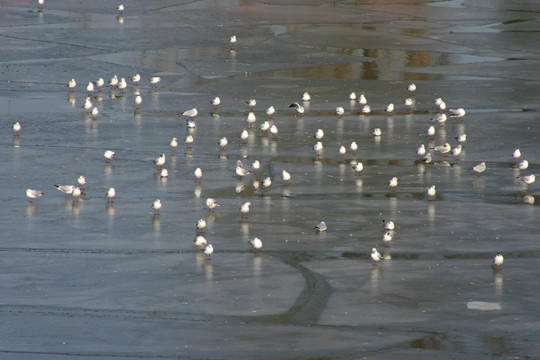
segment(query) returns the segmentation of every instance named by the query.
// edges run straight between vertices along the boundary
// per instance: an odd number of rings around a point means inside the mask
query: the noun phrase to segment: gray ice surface
[[[119,1],[47,1],[40,11],[36,1],[0,1],[0,224],[0,359],[24,359],[531,359],[540,356],[540,312],[538,183],[527,186],[518,177],[538,172],[540,131],[536,128],[540,97],[539,4],[532,1],[186,1],[130,1],[121,16],[116,9]],[[95,119],[83,109],[88,82],[116,74],[129,82],[124,92],[107,86],[90,94],[100,114]],[[443,127],[433,122],[436,97],[442,97],[450,108],[464,107],[468,114],[462,119],[449,118]],[[87,188],[80,200],[66,199],[53,184],[76,185],[79,174],[87,177]],[[203,234],[216,251],[208,257],[194,247],[195,226],[199,217],[208,220]],[[468,135],[459,159],[429,149],[448,142],[454,147],[461,132]],[[271,104],[277,109],[271,122],[280,129],[276,137],[259,129]],[[362,116],[360,104],[347,100],[350,92],[365,93],[373,113]],[[257,159],[262,167],[239,180],[234,172],[238,159],[248,168]],[[523,172],[515,168],[511,153],[518,147],[530,166]],[[161,178],[152,160],[164,152],[169,178]],[[434,157],[430,165],[420,162],[415,150],[423,142]],[[396,225],[391,243],[383,244],[384,219],[392,219]],[[256,123],[248,128],[246,100],[256,99]],[[197,107],[196,129],[188,129],[182,111]],[[325,131],[320,157],[312,149],[318,127]],[[31,204],[24,194],[27,187],[47,192]],[[403,106],[411,82],[417,85],[412,108]],[[499,251],[506,257],[502,269],[492,269],[492,258]],[[375,246],[384,259],[375,267],[369,254]],[[204,201],[214,197],[221,205],[209,214]],[[264,242],[259,254],[247,242],[256,236]],[[241,219],[240,204],[252,202],[248,219]],[[307,109],[301,116],[287,105],[297,101]],[[471,168],[484,160],[487,170],[479,177]],[[114,201],[108,203],[105,194],[109,186],[117,189]],[[365,169],[356,177],[351,165],[360,160]],[[291,172],[290,185],[282,185],[281,170]],[[150,205],[159,197],[163,205],[158,216]],[[107,164],[102,153],[110,148],[117,155]],[[425,189],[436,184],[437,195],[429,200]],[[399,186],[391,192],[387,181],[396,175]],[[137,87],[128,79],[138,72],[143,79]],[[230,143],[221,151],[216,143],[225,135]],[[314,227],[324,220],[329,230],[317,233]],[[137,91],[144,99],[138,110],[133,103]],[[219,95],[222,103],[214,110],[209,100]],[[180,144],[173,153],[168,142],[176,136]],[[192,174],[198,166],[204,173],[199,183]],[[73,77],[79,85],[71,91],[65,85]],[[148,81],[153,75],[163,79],[153,88]],[[383,111],[390,101],[396,105],[392,115]],[[183,144],[186,135],[195,137],[191,148]],[[301,103],[303,91],[311,93],[312,101]],[[430,124],[437,128],[433,138],[425,134]],[[16,121],[23,127],[17,136],[11,132]],[[266,191],[261,183],[267,176],[273,183]],[[337,150],[343,144],[348,150],[341,160]],[[244,128],[250,133],[245,143],[239,137]],[[236,46],[228,44],[231,34],[239,37]],[[341,118],[334,113],[339,105],[346,110]],[[382,128],[381,137],[372,136],[373,128]],[[348,148],[353,140],[359,144],[355,153]]]

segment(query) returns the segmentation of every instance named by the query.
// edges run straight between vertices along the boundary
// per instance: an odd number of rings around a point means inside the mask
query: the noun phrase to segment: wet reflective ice
[[[269,2],[215,1],[127,3],[123,15],[107,0],[79,3],[46,1],[41,12],[36,2],[0,2],[0,112],[2,232],[0,239],[0,357],[7,359],[156,358],[371,359],[431,359],[437,355],[456,359],[533,358],[538,351],[538,184],[521,181],[538,170],[537,94],[538,90],[537,7],[535,3],[449,1],[429,2],[407,1]],[[438,124],[434,100],[441,96],[449,109],[464,108],[467,115]],[[80,174],[88,180],[79,199],[67,198],[54,185],[76,185]],[[459,157],[432,149],[448,143],[454,148],[461,133],[467,135]],[[213,245],[214,253],[198,250],[194,240],[197,233]],[[349,100],[349,93],[364,94],[372,112],[362,113],[363,104]],[[111,88],[107,83],[115,74],[126,79],[127,89]],[[512,154],[518,147],[530,166],[520,171]],[[105,86],[88,94],[85,86],[102,76]],[[427,164],[415,153],[422,143],[433,159]],[[501,251],[505,258],[502,268],[492,268],[493,256]],[[322,150],[314,151],[316,130],[323,129]],[[46,193],[30,202],[24,193],[29,188]],[[99,114],[87,113],[83,106],[88,95]],[[183,111],[198,108],[191,128]],[[375,246],[383,257],[375,267],[370,252]],[[484,161],[487,169],[479,175],[471,168]],[[260,237],[263,247],[255,250],[248,241]],[[209,210],[206,199],[214,198],[220,205]],[[395,230],[385,230],[383,220],[395,222]],[[137,86],[129,79],[138,72],[142,79]],[[306,110],[301,114],[289,104],[296,102]],[[72,77],[78,84],[73,90],[65,86]],[[272,105],[277,112],[269,118],[265,110]],[[107,149],[116,153],[109,161],[103,156]],[[265,120],[275,131],[260,129]],[[362,162],[363,169],[356,173],[352,165]],[[207,220],[205,228],[196,227],[200,218]],[[150,78],[160,76],[161,82],[151,85]],[[283,169],[291,175],[287,182],[282,179]],[[221,101],[216,107],[210,103],[218,95]],[[12,129],[17,121],[22,127],[16,134]],[[240,159],[244,173],[235,171]],[[324,220],[326,231],[315,229]],[[312,100],[301,101],[306,90]],[[250,201],[249,212],[239,210]],[[165,164],[155,163],[165,153]],[[251,110],[256,122],[247,122]],[[436,195],[426,193],[435,184]],[[394,176],[398,186],[388,186]],[[115,197],[105,196],[114,187]],[[169,145],[176,136],[178,147]],[[152,207],[157,198],[163,206]]]

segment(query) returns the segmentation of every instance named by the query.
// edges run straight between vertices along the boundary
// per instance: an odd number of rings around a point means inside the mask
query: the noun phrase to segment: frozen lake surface
[[[112,1],[47,1],[41,11],[35,1],[0,1],[0,190],[2,235],[0,239],[0,359],[423,359],[527,359],[540,354],[540,299],[537,183],[525,184],[521,176],[538,173],[540,132],[537,127],[540,86],[539,3],[511,1],[132,1],[121,16]],[[433,101],[440,96],[450,109],[465,108],[464,118],[449,117],[442,126],[432,120],[439,112]],[[199,218],[206,218],[205,238],[215,249],[209,260],[193,243]],[[80,174],[88,179],[80,200],[67,199],[53,185],[76,185]],[[458,157],[433,150],[447,142],[454,148],[460,133],[468,136]],[[362,104],[348,99],[350,93],[365,94],[372,113],[362,114]],[[182,111],[197,107],[196,128],[188,128]],[[530,166],[524,170],[517,169],[512,154],[518,147]],[[163,152],[169,177],[161,177],[153,161]],[[383,219],[395,222],[390,243],[383,242]],[[126,90],[111,88],[107,83],[115,74],[127,80]],[[86,85],[100,77],[106,80],[102,89],[87,94]],[[313,150],[317,128],[325,131],[320,155]],[[415,152],[424,143],[433,160],[426,165]],[[47,194],[30,203],[24,193],[28,187]],[[100,113],[94,117],[82,108],[87,95]],[[501,269],[492,269],[493,256],[500,251],[506,259]],[[239,159],[251,172],[239,179],[234,170]],[[256,99],[254,124],[248,124],[249,99]],[[246,200],[252,203],[248,219],[241,218],[239,208]],[[384,258],[375,267],[369,253],[375,246]],[[211,214],[204,203],[211,196],[221,204]],[[277,136],[260,129],[265,120],[278,128]],[[255,253],[248,241],[258,236],[263,248]],[[487,167],[480,177],[471,168],[483,161]],[[150,206],[156,198],[163,203],[158,216]],[[104,150],[116,151],[112,163],[105,162]],[[295,101],[305,108],[303,115],[288,106]],[[117,189],[113,202],[104,197],[110,187]],[[365,168],[358,176],[351,167],[360,161]],[[288,185],[281,180],[282,169],[292,174]],[[315,232],[319,221],[326,221],[327,231]],[[219,95],[222,103],[214,109],[209,100]],[[437,195],[429,197],[425,190],[435,184]],[[264,113],[270,105],[277,110],[271,119]],[[193,175],[196,167],[204,173],[199,183]],[[73,77],[78,84],[72,91],[65,86]],[[391,177],[399,178],[395,190],[388,186]],[[155,87],[148,81],[154,75],[162,78]],[[129,79],[138,72],[142,79],[137,85]],[[168,144],[174,136],[180,144],[173,150]],[[15,121],[22,125],[19,134],[11,131]],[[217,145],[223,136],[229,140],[225,149]],[[139,108],[133,103],[137,93],[143,100]],[[189,147],[183,141],[190,134],[195,140]],[[396,107],[390,114],[384,110],[389,102]],[[336,116],[336,107],[344,107],[344,115]],[[228,42],[233,34],[239,39],[234,46]],[[312,100],[300,99],[307,90]],[[261,169],[250,169],[256,159]],[[426,134],[433,124],[435,135]],[[245,128],[248,139],[239,138]]]

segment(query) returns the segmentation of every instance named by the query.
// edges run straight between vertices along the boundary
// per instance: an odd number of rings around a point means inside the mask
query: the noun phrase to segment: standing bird
[[[389,243],[392,241],[393,237],[393,232],[389,231],[388,231],[383,234],[383,242],[385,247],[389,247]]]
[[[121,78],[118,84],[118,89],[123,92],[127,87],[127,83],[124,77],[121,77]]]
[[[75,187],[73,190],[72,195],[74,203],[75,202],[77,202],[79,198],[82,194],[82,192],[80,188],[79,187]]]
[[[364,167],[362,162],[357,162],[356,164],[352,165],[352,169],[354,170],[355,176],[359,176],[362,171]]]
[[[395,189],[398,185],[398,178],[396,177],[394,177],[390,179],[388,184],[390,187],[390,191],[393,192],[395,191]]]
[[[444,157],[446,157],[446,154],[451,151],[451,147],[449,143],[445,143],[444,145],[437,146],[433,148],[436,151],[440,152],[443,156]]]
[[[289,172],[285,170],[282,170],[281,178],[283,183],[283,186],[288,186],[291,178],[291,176]]]
[[[485,162],[480,162],[482,163],[476,165],[471,169],[476,172],[477,172],[477,176],[480,177],[482,172],[486,170],[486,166]]]
[[[460,143],[462,143],[466,142],[467,136],[465,133],[461,133],[463,134],[459,134],[455,139]]]
[[[422,144],[417,148],[417,152],[416,152],[419,157],[423,157],[426,153],[426,149],[424,144]]]
[[[430,137],[434,136],[436,131],[434,126],[430,126],[427,130],[426,134]]]
[[[155,88],[157,85],[161,80],[161,78],[157,76],[154,76],[150,78],[150,83],[152,88]]]
[[[214,109],[217,109],[221,102],[220,98],[216,96],[217,97],[214,97],[211,101],[212,106],[213,104]]]
[[[450,117],[463,118],[461,117],[465,116],[466,112],[463,108],[459,108],[457,109],[449,109],[450,113]]]
[[[107,163],[110,163],[115,155],[115,152],[110,150],[106,150],[104,153],[104,157],[105,157]]]
[[[371,255],[371,257],[373,261],[373,266],[378,266],[378,262],[380,261],[382,257],[380,253],[378,252],[376,248],[372,248]]]
[[[185,139],[186,148],[189,149],[191,149],[192,145],[194,141],[194,139],[192,135],[187,135]]]
[[[241,220],[245,220],[248,219],[248,215],[250,211],[251,202],[246,202],[241,205],[240,210],[241,216]]]
[[[259,128],[260,128],[261,131],[263,135],[266,135],[267,131],[269,130],[271,125],[270,124],[268,121],[264,121]]]
[[[17,122],[13,124],[12,129],[14,133],[14,136],[18,136],[21,129],[21,126],[19,122]]]
[[[265,177],[267,178],[263,179],[263,185],[265,193],[267,190],[268,192],[268,190],[272,183],[272,181],[270,177]]]
[[[410,93],[414,93],[415,92],[417,87],[416,86],[414,83],[412,83],[408,85],[408,90]]]
[[[255,116],[254,112],[250,111],[248,114],[247,119],[248,127],[251,127],[256,121],[256,114]]]
[[[324,137],[324,131],[321,129],[319,129],[315,132],[314,137],[315,139],[320,140]]]
[[[261,240],[257,237],[253,238],[254,239],[249,240],[250,245],[254,248],[254,253],[259,253],[260,248],[261,249],[263,245]]]
[[[514,160],[515,161],[516,161],[521,157],[521,153],[520,149],[515,149],[512,155],[512,156]]]
[[[184,111],[182,114],[182,115],[187,117],[191,120],[198,115],[198,110],[196,108],[192,108],[192,109]]]
[[[527,188],[531,187],[530,186],[530,184],[534,183],[536,179],[536,174],[533,174],[529,175],[521,176],[519,179],[527,185]]]
[[[385,230],[394,230],[395,228],[395,223],[391,220],[384,220],[382,221],[384,226]]]
[[[117,75],[114,75],[108,82],[108,83],[111,88],[115,88],[118,84],[119,80]]]
[[[75,88],[77,84],[74,78],[73,78],[67,83],[67,87],[71,90],[70,91],[74,89]]]
[[[459,160],[459,155],[461,154],[462,150],[462,146],[463,145],[459,144],[451,150],[451,152],[454,157],[454,158],[456,161]]]
[[[346,153],[346,147],[342,145],[342,147],[341,145],[338,149],[339,159],[339,161],[343,161],[344,159],[344,157]]]
[[[504,257],[503,256],[500,252],[495,255],[493,260],[492,267],[494,269],[498,269],[500,270],[504,261]]]
[[[271,107],[268,107],[266,111],[266,115],[267,115],[269,119],[271,119],[275,113],[275,110],[274,106],[269,106]]]
[[[206,260],[211,260],[210,255],[214,252],[214,248],[213,248],[212,244],[209,244],[205,246],[203,251],[206,256]]]
[[[525,160],[523,160],[516,164],[517,168],[518,168],[522,171],[528,168],[529,164],[529,162],[528,161],[524,159]]]
[[[246,102],[250,108],[251,112],[253,110],[256,105],[256,103],[257,103],[255,99],[250,99]]]
[[[202,249],[207,245],[207,241],[205,237],[199,234],[199,235],[196,236],[194,240],[194,244],[198,247],[197,248],[198,251]]]
[[[207,198],[206,202],[206,206],[208,207],[210,213],[214,213],[215,212],[215,208],[220,206],[220,204],[213,198]]]
[[[394,111],[395,107],[393,103],[389,103],[386,108],[387,109],[385,109],[387,113],[392,113]]]
[[[228,139],[226,137],[222,137],[219,141],[218,144],[220,148],[220,150],[224,151],[225,150],[228,143]]]
[[[176,148],[177,148],[178,144],[178,142],[177,137],[173,137],[170,142],[170,145],[172,149],[173,154],[174,153]]]
[[[311,97],[309,93],[308,92],[304,92],[302,97],[302,101],[310,101],[311,99]]]
[[[87,184],[86,178],[82,175],[80,175],[77,181],[79,186],[82,191],[86,190],[86,182]]]
[[[371,107],[367,104],[363,106],[361,112],[363,113],[361,114],[366,114],[366,115],[371,113]]]
[[[373,133],[372,132],[373,136],[378,137],[382,135],[382,130],[379,128],[374,128]]]
[[[45,195],[45,193],[37,190],[31,189],[26,189],[26,195],[29,199],[30,197],[30,203],[33,204],[35,199],[44,195]]]
[[[359,104],[363,105],[367,104],[367,99],[364,94],[360,94],[360,95],[357,100]]]
[[[317,157],[319,157],[321,152],[323,148],[323,146],[322,142],[318,141],[318,143],[317,141],[313,147],[314,152],[315,150],[316,156]]]
[[[296,108],[297,114],[301,115],[302,114],[305,112],[305,108],[296,102],[289,104],[289,108]]]
[[[136,73],[138,74],[133,75],[130,79],[133,83],[137,85],[140,82],[141,78],[140,74]]]
[[[340,106],[341,107],[337,107],[335,111],[337,116],[340,118],[344,113],[344,108]]]
[[[142,97],[139,95],[137,95],[134,100],[134,102],[137,110],[138,108],[139,110],[141,103],[142,105]]]
[[[349,100],[351,101],[355,101],[357,98],[357,96],[355,92],[351,92],[348,97]]]
[[[323,232],[327,230],[327,226],[325,222],[323,221],[319,222],[315,227],[316,231],[319,232]]]
[[[167,178],[168,176],[168,170],[166,168],[162,168],[159,174],[160,177],[163,178]]]
[[[158,170],[162,170],[161,169],[165,163],[166,162],[166,158],[165,154],[160,154],[157,158],[153,160],[154,164],[157,166]]]
[[[195,169],[194,173],[195,181],[200,184],[201,180],[203,174],[202,171],[200,167],[199,167]]]
[[[64,185],[56,184],[54,185],[59,191],[64,192],[66,200],[72,194],[75,188],[75,186],[71,185]]]
[[[162,206],[161,200],[160,199],[156,199],[152,204],[152,208],[153,208],[155,212],[154,214],[156,215],[160,215],[160,210]]]
[[[428,197],[430,200],[434,198],[436,194],[436,187],[437,186],[433,185],[429,187],[428,186],[426,193]]]
[[[230,35],[229,42],[230,46],[232,47],[236,46],[237,42],[237,38],[236,35],[232,35],[231,37]]]
[[[123,4],[119,4],[121,5],[118,5],[117,9],[119,14],[122,15],[125,9],[125,8]]]
[[[202,234],[207,225],[206,219],[202,218],[198,220],[196,226],[196,233],[198,234]]]
[[[275,140],[277,135],[279,131],[277,126],[275,124],[270,127],[270,133],[272,134],[272,138]]]
[[[107,190],[106,195],[107,199],[108,198],[107,202],[111,203],[113,202],[113,198],[117,195],[116,194],[115,188],[111,187]]]

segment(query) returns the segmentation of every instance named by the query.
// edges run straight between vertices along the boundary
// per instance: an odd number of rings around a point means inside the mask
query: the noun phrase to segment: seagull
[[[532,175],[527,175],[519,177],[520,180],[526,184],[528,188],[530,185],[530,184],[534,183],[536,179],[536,175],[534,174],[530,174]]]
[[[267,130],[270,129],[270,123],[267,121],[265,121],[261,124],[260,129],[264,135],[265,133],[266,135]]]
[[[191,145],[194,141],[194,139],[192,135],[187,135],[185,139],[185,143],[187,148],[191,148]]]
[[[95,84],[99,89],[100,91],[102,87],[103,87],[105,82],[103,78],[98,78],[100,79],[96,80]]]
[[[313,137],[318,140],[321,140],[324,136],[324,131],[322,129],[318,129],[315,133]]]
[[[93,106],[93,105],[92,101],[90,97],[87,97],[83,106],[81,106],[85,109],[86,113],[89,113]]]
[[[157,167],[159,171],[165,163],[166,162],[166,158],[165,154],[160,154],[157,158],[153,160],[154,163]]]
[[[116,195],[115,189],[112,187],[111,187],[107,190],[106,195],[107,199],[108,197],[108,202],[112,203],[113,201],[113,199]]]
[[[327,230],[327,226],[325,222],[323,221],[322,221],[316,225],[315,228],[317,232],[323,232]]]
[[[355,92],[351,92],[348,97],[349,100],[353,101],[357,99],[357,96]]]
[[[138,74],[133,75],[130,79],[134,84],[138,84],[140,82],[141,78],[140,74],[136,73]]]
[[[382,135],[382,130],[380,128],[376,128],[374,129],[372,134],[377,137]]]
[[[197,234],[201,234],[206,227],[207,225],[206,219],[202,218],[198,220],[196,224],[196,230]]]
[[[356,164],[352,165],[352,169],[354,170],[355,176],[359,176],[364,167],[362,162],[357,162]]]
[[[442,111],[446,110],[447,107],[445,102],[443,101],[442,101],[438,104],[437,105],[440,111]]]
[[[427,135],[431,137],[431,136],[435,135],[435,128],[434,126],[430,126],[427,130]]]
[[[275,113],[275,110],[274,106],[269,106],[271,107],[268,107],[266,111],[266,115],[267,115],[269,119],[271,119]]]
[[[465,133],[461,133],[463,134],[459,134],[455,139],[460,143],[462,143],[466,142],[467,136]]]
[[[492,267],[494,269],[501,269],[501,267],[504,261],[504,259],[503,255],[499,252],[494,257]]]
[[[481,163],[476,165],[471,169],[474,170],[476,173],[477,171],[477,176],[480,177],[482,172],[486,170],[486,166],[485,162],[481,162]]]
[[[289,172],[285,170],[282,170],[281,178],[283,182],[283,186],[288,186],[291,178],[291,176]]]
[[[387,109],[385,109],[387,113],[392,113],[394,111],[395,107],[393,103],[389,103],[386,108]]]
[[[260,162],[258,160],[254,160],[251,165],[252,169],[254,172],[258,170],[259,170],[260,166]]]
[[[422,157],[422,161],[426,164],[427,164],[431,163],[432,159],[432,157],[430,153],[426,153],[428,154],[424,154],[426,155]]]
[[[200,167],[199,167],[195,169],[194,174],[195,178],[197,183],[200,183],[201,181],[202,175],[202,171]]]
[[[90,93],[94,92],[95,88],[94,90],[94,84],[93,82],[89,82],[87,85],[86,90],[89,94]]]
[[[123,4],[119,4],[121,5],[118,5],[117,9],[119,13],[119,14],[123,14],[123,12],[125,9],[124,5]]]
[[[378,266],[378,262],[382,259],[381,255],[377,250],[376,248],[373,248],[371,252],[371,257],[373,261],[373,266]]]
[[[94,107],[91,112],[92,117],[95,118],[96,118],[99,113],[99,111],[97,107]]]
[[[82,194],[82,192],[80,188],[79,187],[75,187],[73,190],[72,194],[71,194],[74,200],[72,201],[77,202],[79,198]]]
[[[391,220],[384,220],[382,221],[385,229],[388,230],[394,230],[395,228],[395,223]]]
[[[350,149],[353,153],[354,152],[358,149],[358,144],[354,141],[350,144]]]
[[[341,107],[337,107],[335,111],[338,117],[341,117],[344,113],[344,108],[340,106]]]
[[[222,137],[219,141],[218,144],[221,150],[225,150],[226,147],[228,143],[228,139],[226,137]]]
[[[111,87],[113,88],[117,86],[119,81],[117,75],[114,75],[108,82],[110,86]]]
[[[272,135],[273,139],[275,139],[279,131],[276,125],[275,124],[270,127],[270,132]]]
[[[413,83],[412,83],[408,85],[408,91],[412,93],[416,90],[416,85]]]
[[[191,120],[195,117],[197,116],[198,112],[196,108],[192,108],[192,109],[184,111],[182,114],[182,115],[187,117]]]
[[[435,197],[436,193],[436,187],[437,186],[433,185],[429,187],[428,187],[426,192],[428,197],[431,198]]]
[[[242,219],[248,219],[248,215],[250,211],[250,208],[251,202],[248,201],[248,202],[243,203],[240,208],[241,218]]]
[[[524,170],[528,168],[529,164],[530,163],[526,160],[524,160],[520,161],[516,166],[521,170]]]
[[[447,120],[447,118],[446,114],[440,113],[441,114],[437,114],[434,118],[430,119],[434,122],[435,122],[439,123],[440,127],[441,125],[442,127]]]
[[[404,100],[404,104],[406,107],[410,107],[413,106],[414,102],[412,98],[408,98]]]
[[[194,244],[196,245],[198,250],[205,248],[203,247],[207,245],[207,241],[204,236],[203,236],[199,234],[199,235],[196,236],[194,240]]]
[[[316,155],[318,158],[320,155],[320,153],[323,148],[323,144],[319,141],[318,142],[317,141],[313,147],[314,151],[315,149]]]
[[[339,160],[343,160],[344,158],[345,153],[346,155],[346,147],[342,145],[338,148]]]
[[[263,186],[265,191],[269,191],[268,190],[272,183],[272,181],[270,177],[266,177],[263,181]]]
[[[30,197],[30,203],[32,203],[33,205],[34,199],[35,199],[41,196],[45,195],[45,193],[38,190],[30,189],[26,189],[26,195],[29,199]]]
[[[186,120],[186,127],[189,129],[194,129],[196,127],[196,123],[193,119],[189,118],[187,119]]]
[[[388,231],[383,234],[383,242],[385,243],[385,247],[388,247],[390,242],[393,238],[393,233],[389,231]]]
[[[134,102],[136,106],[137,110],[139,108],[142,103],[142,97],[139,95],[137,95],[134,100]]]
[[[219,97],[215,96],[217,97],[214,97],[211,101],[212,106],[213,104],[214,109],[215,109],[219,106],[221,101]]]
[[[440,152],[443,156],[444,157],[446,157],[446,153],[450,152],[451,151],[451,147],[449,143],[445,143],[444,145],[437,146],[433,148],[436,151]]]
[[[249,170],[242,165],[240,161],[236,166],[235,171],[235,172],[239,179],[249,174],[250,173]]]
[[[167,178],[168,176],[168,170],[166,168],[162,168],[159,175],[162,178]]]
[[[44,0],[38,0],[39,9],[42,9],[44,4]]]
[[[249,240],[250,245],[254,248],[254,253],[258,253],[259,251],[259,249],[261,249],[263,245],[261,240],[257,237],[253,238],[254,239]]]
[[[520,149],[515,149],[512,155],[513,159],[516,161],[521,157],[521,153]]]
[[[19,122],[15,122],[12,127],[14,133],[16,133],[13,135],[17,136],[21,129],[21,126]]]
[[[173,154],[175,150],[178,145],[178,141],[177,137],[173,137],[170,142],[170,145],[172,149]]]
[[[254,123],[256,122],[256,117],[255,115],[252,111],[248,113],[247,120],[248,126],[250,126]]]
[[[232,35],[231,37],[230,35],[229,42],[231,46],[232,46],[236,45],[237,41],[237,39],[236,35]]]
[[[241,133],[240,137],[241,141],[242,144],[246,144],[246,140],[248,139],[249,135],[248,131],[245,128]]]
[[[210,255],[214,252],[214,248],[213,248],[212,244],[209,244],[205,246],[203,251],[206,256],[207,256],[206,260],[211,260],[210,257]]]
[[[417,148],[417,152],[416,152],[419,157],[423,157],[426,153],[425,145],[423,144],[422,144]]]
[[[157,76],[155,76],[150,78],[150,82],[152,87],[155,88],[157,84],[161,81],[161,78]]]
[[[73,78],[67,83],[67,87],[71,90],[75,88],[77,84],[74,78]]]
[[[449,109],[450,113],[450,117],[462,118],[461,117],[465,116],[466,112],[463,108],[459,108],[457,109]]]
[[[60,191],[64,193],[66,199],[72,194],[75,187],[74,185],[65,185],[55,184],[54,186]]]
[[[451,150],[451,152],[455,159],[458,160],[460,153],[461,155],[462,150],[462,146],[463,145],[459,144]]]
[[[160,215],[160,210],[162,206],[161,200],[160,199],[156,199],[152,204],[152,208],[154,209],[155,213],[155,215]]]
[[[363,105],[367,104],[367,100],[364,94],[360,94],[360,95],[357,101],[358,101],[359,104]]]
[[[369,105],[368,106],[367,104],[363,106],[361,111],[363,115],[364,114],[369,114],[371,113],[371,109]]]
[[[215,208],[220,206],[220,204],[213,198],[207,198],[206,203],[206,205],[209,209],[210,214],[215,212]]]
[[[82,191],[86,190],[85,187],[87,182],[86,179],[83,175],[80,175],[77,181],[79,186]]]
[[[292,103],[287,107],[292,108],[296,108],[297,114],[303,114],[305,111],[304,107],[299,104],[296,102]]]
[[[126,89],[127,87],[127,83],[124,77],[122,77],[119,82],[118,85],[118,89],[122,91]]]
[[[250,99],[245,103],[247,103],[251,110],[254,110],[252,109],[256,106],[256,102],[257,103],[255,99]]]
[[[388,184],[390,187],[391,192],[394,192],[396,187],[397,187],[398,183],[398,178],[396,177],[394,177],[390,179]]]
[[[308,92],[304,92],[302,97],[302,101],[310,101],[311,99],[311,97],[309,93]]]

